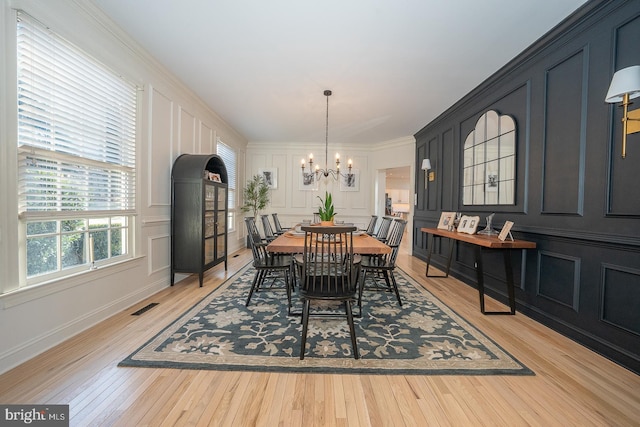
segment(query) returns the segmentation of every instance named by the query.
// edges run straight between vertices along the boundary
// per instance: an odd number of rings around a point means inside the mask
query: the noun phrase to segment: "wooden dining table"
[[[267,251],[275,253],[287,253],[294,254],[303,252],[305,237],[303,233],[299,233],[287,231],[276,238],[267,245]],[[357,254],[366,255],[379,255],[391,253],[391,249],[388,245],[365,233],[353,236],[353,252]]]

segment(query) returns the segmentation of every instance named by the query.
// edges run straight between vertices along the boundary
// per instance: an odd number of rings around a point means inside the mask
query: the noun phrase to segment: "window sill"
[[[16,306],[85,284],[89,281],[97,280],[124,271],[134,268],[138,265],[138,261],[145,257],[139,256],[92,270],[87,270],[68,276],[43,283],[10,291],[4,294],[0,295],[0,309],[6,309]]]

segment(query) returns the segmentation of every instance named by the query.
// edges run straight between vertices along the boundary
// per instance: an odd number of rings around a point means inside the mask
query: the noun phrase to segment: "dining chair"
[[[272,213],[273,223],[274,221],[275,230],[274,234],[278,235],[282,234],[287,231],[291,229],[289,228],[282,227],[278,217],[278,213]]]
[[[361,264],[359,282],[359,286],[358,305],[361,316],[362,312],[362,297],[366,284],[366,278],[368,273],[372,273],[372,284],[375,286],[369,286],[368,289],[379,290],[383,290],[387,292],[394,292],[400,307],[402,303],[394,273],[396,265],[396,260],[405,230],[407,221],[403,219],[396,219],[388,235],[386,244],[391,247],[391,253],[373,257],[366,257],[362,259]],[[386,286],[381,286],[377,284],[376,277],[384,279]]]
[[[282,286],[279,287],[275,285],[278,278],[284,279],[284,289],[286,290],[288,303],[288,313],[291,314],[292,303],[291,301],[293,282],[291,275],[292,271],[291,266],[291,257],[274,256],[266,250],[268,243],[262,239],[254,222],[252,217],[246,217],[245,220],[246,225],[253,257],[253,266],[256,271],[245,305],[248,306],[254,293],[262,289],[267,290],[282,289]],[[271,285],[265,288],[264,285],[267,278],[272,279]]]
[[[265,214],[261,215],[261,219],[263,227],[263,231],[265,236],[266,241],[271,241],[275,239],[277,236],[273,231],[269,220],[269,216]]]
[[[367,234],[371,236],[374,235],[378,217],[377,215],[372,215],[368,226],[365,231]]]
[[[358,228],[354,226],[332,226],[328,227],[312,226],[302,226],[305,236],[303,253],[295,258],[300,267],[300,281],[299,294],[303,304],[300,360],[304,359],[309,320],[309,316],[336,316],[336,312],[330,313],[319,310],[315,307],[313,313],[311,309],[311,302],[342,302],[349,327],[353,352],[355,359],[359,359],[352,309],[352,305],[356,300],[359,259],[353,254],[353,233]]]
[[[383,242],[385,242],[390,229],[391,224],[394,220],[396,218],[388,216],[384,216],[382,219],[380,226],[374,236],[375,237],[379,240]]]

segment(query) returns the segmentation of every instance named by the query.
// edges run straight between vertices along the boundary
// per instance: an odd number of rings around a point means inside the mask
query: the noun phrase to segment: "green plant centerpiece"
[[[318,210],[320,218],[322,225],[333,225],[333,219],[336,214],[335,212],[331,193],[325,192],[325,196],[324,200],[319,196],[317,196],[322,203]]]
[[[269,187],[268,186],[262,175],[255,175],[246,183],[243,192],[244,205],[240,208],[244,212],[252,212],[257,222],[259,212],[266,208],[270,201]]]

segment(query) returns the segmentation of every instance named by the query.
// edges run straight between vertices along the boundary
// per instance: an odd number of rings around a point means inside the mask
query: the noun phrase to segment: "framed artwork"
[[[504,242],[507,237],[508,236],[512,242],[514,240],[511,234],[511,229],[514,224],[512,221],[506,221],[503,227],[498,236],[499,241],[500,240]]]
[[[463,215],[460,220],[460,222],[458,226],[457,231],[469,234],[475,234],[477,229],[480,218],[479,216],[471,216]]]
[[[315,176],[315,172],[304,172],[299,174],[299,189],[306,191],[314,191],[318,189],[318,182]]]
[[[359,191],[360,183],[360,174],[358,169],[352,169],[350,173],[347,172],[340,176],[340,191]]]
[[[497,172],[489,171],[488,173],[487,171],[486,186],[486,191],[489,192],[497,192],[498,190],[498,174]]]
[[[452,228],[454,223],[454,219],[456,214],[455,212],[442,212],[441,215],[437,228],[439,229],[443,229],[448,230]]]
[[[262,176],[265,182],[270,189],[277,189],[278,179],[277,172],[277,168],[262,168],[258,169],[258,173]]]

